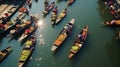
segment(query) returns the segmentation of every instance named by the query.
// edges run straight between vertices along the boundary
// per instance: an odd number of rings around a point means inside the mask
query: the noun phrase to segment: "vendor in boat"
[[[45,0],[44,3],[44,4],[46,8],[49,4],[49,0]]]
[[[6,12],[4,15],[7,17],[9,17],[9,14]]]
[[[28,6],[32,5],[32,0],[27,0],[26,3],[27,5],[28,3]]]
[[[56,15],[58,11],[58,10],[56,6],[55,9],[53,11]]]
[[[33,42],[35,42],[35,38],[37,38],[35,36],[31,36],[31,39],[29,39]]]
[[[86,32],[87,31],[82,31],[82,34],[79,34],[78,37],[81,41],[85,40],[87,35]]]
[[[29,14],[29,12],[27,8],[25,6],[24,8],[24,14],[25,12],[28,16]]]
[[[19,22],[20,20],[18,16],[15,20],[17,21],[15,22]]]
[[[26,35],[30,33],[30,30],[28,29],[26,29],[25,32]]]
[[[3,24],[0,24],[0,30],[3,30],[5,28]]]
[[[71,32],[71,28],[70,28],[66,25],[64,28],[63,33],[69,34]]]
[[[32,15],[30,15],[30,22],[34,22],[34,18],[36,18]]]
[[[49,6],[48,8],[47,6],[43,12],[43,14],[47,14],[49,10]]]
[[[0,58],[2,58],[2,56],[6,55],[0,51]]]

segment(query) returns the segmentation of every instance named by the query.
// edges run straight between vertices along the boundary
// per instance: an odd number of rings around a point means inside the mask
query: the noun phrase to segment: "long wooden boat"
[[[58,16],[56,20],[55,24],[58,24],[67,14],[67,9],[64,9]]]
[[[65,40],[69,35],[71,33],[75,19],[71,19],[71,21],[65,25],[61,32],[59,34],[57,38],[54,43],[54,44],[51,48],[52,51],[55,51]]]
[[[76,1],[74,0],[68,0],[67,6],[73,5],[72,4]]]
[[[18,16],[14,19],[4,24],[0,24],[0,35],[5,34],[6,34],[7,31],[11,31],[9,30],[15,28],[16,27],[14,26],[18,24],[22,22],[21,21],[26,15],[27,14],[23,14],[19,16]]]
[[[23,31],[30,26],[33,22],[32,22],[28,19],[29,20],[22,19],[24,20],[20,22],[23,22],[19,24],[15,24],[17,25],[13,28],[15,29],[10,30],[10,32],[8,36],[10,36],[14,37],[22,31]],[[31,15],[30,19],[32,17]],[[22,13],[25,14],[27,13]]]
[[[87,37],[88,27],[89,26],[85,26],[82,30],[77,36],[73,44],[71,49],[70,50],[70,54],[69,52],[68,58],[72,58],[80,49],[83,45]]]
[[[55,7],[52,12],[51,15],[51,21],[52,25],[55,24],[57,17],[58,8],[56,7]]]
[[[11,45],[9,46],[3,50],[1,51],[0,52],[0,62],[4,60],[12,51],[12,46]]]
[[[1,20],[0,18],[0,23],[4,23],[3,24],[10,20],[10,19],[16,12],[26,0],[21,0],[23,1],[15,3],[13,5],[9,5],[4,11],[7,11],[1,15],[0,16]]]
[[[43,17],[44,17],[48,14],[49,14],[50,11],[54,8],[55,4],[54,2],[49,5],[50,6],[45,7],[45,10],[43,12]]]
[[[120,20],[111,20],[113,21],[105,22],[103,23],[106,25],[120,25]]]
[[[26,29],[25,30],[23,34],[21,36],[18,41],[21,41],[29,36],[37,29],[38,25],[37,22],[38,24],[39,18],[37,16],[35,17],[34,18],[32,25],[30,25],[30,27]]]
[[[15,28],[11,30],[10,31],[10,32],[8,36],[14,37],[22,31],[23,31],[27,28],[33,23],[29,21],[31,20],[23,20],[25,21],[21,21],[23,22],[19,24],[16,24]]]
[[[36,39],[35,35],[31,35],[31,37],[26,41],[25,45],[22,50],[19,58],[18,67],[23,67],[25,64],[25,62],[26,64],[29,59],[35,47],[36,43]]]

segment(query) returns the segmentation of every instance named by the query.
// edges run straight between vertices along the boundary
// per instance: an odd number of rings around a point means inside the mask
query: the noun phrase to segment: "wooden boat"
[[[120,25],[120,20],[113,20],[109,22],[104,22],[105,25]]]
[[[23,31],[30,26],[33,22],[33,21],[28,20],[30,19],[27,20],[23,19],[22,23],[18,24],[16,24],[15,28],[11,30],[10,31],[9,35],[7,36],[13,36],[14,37],[22,31]],[[35,17],[33,16],[29,17],[31,18],[32,17],[34,21]]]
[[[8,36],[12,36],[13,37],[20,33],[20,32],[25,30],[27,28],[33,23],[29,21],[31,20],[25,20],[23,21],[21,22],[23,23],[17,24],[16,25],[14,28],[15,29],[10,30],[10,32]]]
[[[24,63],[28,63],[27,62],[31,56],[32,53],[35,47],[36,43],[36,37],[34,35],[30,35],[32,36],[26,41],[25,45],[22,50],[19,58],[18,67],[22,67],[26,64]]]
[[[55,24],[58,24],[67,14],[67,9],[64,9],[58,16],[56,20]]]
[[[69,6],[73,4],[75,0],[68,0],[67,6]]]
[[[22,6],[19,10],[19,14],[27,13],[25,14],[29,15],[29,13],[28,9],[24,6]]]
[[[77,36],[73,44],[71,49],[70,50],[70,54],[69,52],[68,58],[72,58],[80,49],[83,45],[87,37],[88,27],[89,26],[85,26],[82,30]]]
[[[50,6],[45,7],[45,10],[43,12],[43,17],[44,17],[48,14],[49,14],[50,11],[54,8],[55,4],[54,2],[49,5]]]
[[[0,24],[0,35],[4,34],[8,31],[11,31],[9,30],[16,27],[14,26],[18,24],[22,22],[20,21],[27,15],[25,14],[23,14],[16,17],[16,18],[4,24]]]
[[[52,12],[51,15],[51,21],[52,25],[55,24],[57,17],[58,8],[56,7],[55,7]]]
[[[11,45],[9,46],[3,50],[1,51],[0,52],[0,62],[6,58],[11,52],[12,50],[12,46]]]
[[[25,1],[25,0],[20,1],[22,2],[14,3],[13,5],[9,5],[4,11],[6,12],[1,15],[0,16],[0,23],[4,23],[3,24],[10,20],[10,19],[17,11]]]
[[[57,38],[54,43],[54,44],[51,49],[53,51],[55,51],[65,40],[69,35],[71,33],[75,19],[73,19],[68,23],[67,23],[59,34]]]
[[[33,18],[35,19],[31,22],[33,22],[31,26],[30,24],[30,27],[26,29],[19,39],[18,41],[21,41],[29,36],[37,29],[38,25],[37,22],[38,24],[39,18],[37,16]]]

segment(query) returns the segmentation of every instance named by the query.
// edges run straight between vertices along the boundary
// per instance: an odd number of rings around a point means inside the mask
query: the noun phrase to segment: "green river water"
[[[43,4],[44,0],[38,0],[38,2],[36,2],[33,0],[32,8],[30,9],[28,9],[32,15],[33,14],[39,13],[40,14],[41,20],[44,23],[40,26],[39,26],[35,33],[37,36],[37,42],[35,50],[33,51],[32,58],[26,65],[26,67],[120,67],[120,46],[119,42],[115,39],[115,28],[107,27],[105,27],[102,23],[102,22],[107,21],[112,19],[112,18],[108,11],[107,11],[105,6],[101,0],[76,0],[74,4],[69,7],[68,10],[67,16],[63,19],[63,21],[54,27],[52,27],[51,23],[50,14],[45,17],[47,18],[43,19],[42,18],[42,11],[44,10],[44,6]],[[0,63],[0,67],[17,67],[21,49],[23,48],[23,45],[20,45],[20,43],[18,40],[14,40],[14,39],[9,42],[10,38],[4,37],[4,38],[0,40],[0,51],[9,45],[13,45],[14,46],[13,49],[14,50],[4,61]],[[71,47],[76,36],[82,29],[85,25],[88,25],[89,27],[88,37],[85,44],[81,50],[71,59],[68,59],[68,55]],[[56,53],[55,54],[50,50],[52,45],[59,33],[62,29],[64,25],[72,19],[73,18],[75,19],[75,23],[73,27],[72,32],[70,35],[60,47]],[[61,2],[57,2],[57,4],[59,12],[65,8],[66,8],[66,1],[59,1]],[[50,4],[52,1],[54,0],[50,0]]]

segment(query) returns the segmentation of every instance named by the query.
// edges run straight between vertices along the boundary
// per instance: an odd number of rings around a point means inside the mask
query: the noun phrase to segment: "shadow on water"
[[[115,30],[120,27],[120,26],[112,25],[103,25],[102,28],[109,28]]]
[[[120,42],[117,42],[117,41],[114,37],[111,42],[107,43],[106,42],[106,47],[105,47],[107,55],[111,63],[111,65],[112,63],[114,67],[120,67],[120,62],[119,64],[120,60],[120,43],[119,45]]]
[[[14,34],[14,36],[11,36],[11,37],[8,42],[9,42],[15,39],[15,40],[19,40],[17,39],[22,35],[24,31],[19,32],[21,33]]]
[[[110,21],[114,19],[114,17],[113,17],[108,9],[104,3],[104,1],[100,0],[98,0],[97,4],[98,2],[98,9],[100,13],[100,15],[103,21],[105,22],[106,21]]]
[[[2,43],[3,38],[0,38],[0,46]]]

